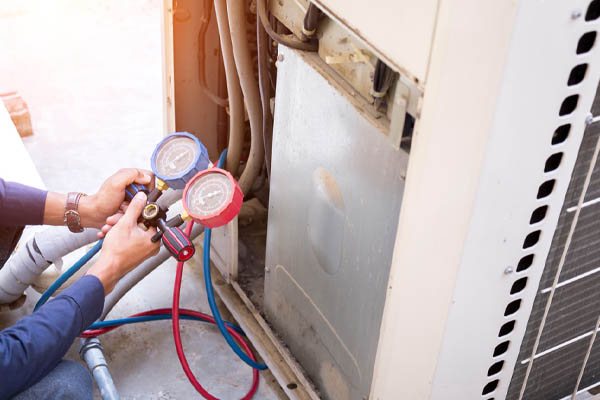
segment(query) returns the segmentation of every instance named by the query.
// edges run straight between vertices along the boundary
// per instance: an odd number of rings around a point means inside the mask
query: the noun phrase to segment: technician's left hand
[[[144,184],[151,191],[154,187],[154,177],[152,172],[144,169],[126,168],[120,170],[106,180],[101,186],[96,194],[82,198],[80,202],[82,208],[88,210],[82,216],[82,222],[87,226],[100,229],[105,225],[108,218],[116,214],[121,214],[126,208],[128,203],[124,201],[125,188],[132,183]],[[103,238],[106,232],[100,232],[98,237]]]
[[[151,239],[156,232],[156,228],[152,227],[145,231],[139,228],[137,221],[146,203],[146,195],[141,192],[136,194],[127,210],[106,236],[100,255],[96,263],[88,270],[87,274],[96,276],[102,284],[106,295],[112,291],[119,279],[149,257],[158,253],[160,246],[160,241],[153,243]]]

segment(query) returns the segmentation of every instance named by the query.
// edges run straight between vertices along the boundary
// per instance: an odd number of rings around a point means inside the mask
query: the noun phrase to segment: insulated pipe
[[[103,354],[103,350],[98,338],[92,338],[90,339],[81,339],[79,352],[82,360],[86,363],[93,376],[100,393],[100,395],[103,400],[119,400],[120,398],[113,381],[107,366],[106,360]]]
[[[310,3],[305,15],[303,22],[302,33],[307,38],[312,38],[316,33],[320,16],[323,14],[318,7],[314,3]]]
[[[225,107],[217,107],[217,120],[216,124],[217,140],[217,147],[219,152],[228,147],[228,128],[229,116]],[[217,94],[221,97],[227,97],[227,86],[224,65],[221,57],[218,64],[217,77],[217,87],[218,89]]]
[[[212,0],[203,0],[204,6],[198,37],[198,63],[199,79],[200,85],[205,95],[213,102],[222,108],[229,106],[227,98],[221,97],[220,93],[214,94],[208,87],[206,79],[206,45],[205,47],[206,35],[210,23],[212,12]]]
[[[155,256],[147,260],[119,280],[112,292],[107,295],[104,302],[104,308],[99,320],[104,320],[106,317],[117,303],[126,293],[155,269],[167,260],[171,254],[162,246],[158,254]],[[204,229],[201,225],[195,224],[192,230],[190,237],[192,240],[202,233]]]
[[[270,45],[270,39],[261,23],[259,18],[257,18],[257,41],[258,63],[258,77],[262,108],[263,128],[262,134],[263,138],[265,163],[267,171],[267,174],[270,178],[271,168],[272,139],[273,123],[270,106],[271,90],[269,79],[269,73],[268,68],[269,62],[269,54],[268,49]]]
[[[164,191],[160,198],[156,202],[159,206],[166,209],[171,207],[175,203],[181,199],[183,194],[183,190],[178,190],[169,188],[168,190]]]
[[[0,304],[10,303],[21,297],[26,289],[40,276],[47,267],[69,253],[81,247],[97,240],[98,229],[86,229],[81,233],[72,233],[65,227],[50,227],[42,231],[38,232],[28,241],[20,246],[15,254],[11,257],[0,271]]]
[[[257,15],[264,27],[267,33],[272,39],[278,43],[297,50],[308,51],[314,52],[318,51],[318,44],[317,40],[304,42],[298,40],[292,35],[282,35],[274,31],[269,21],[267,13],[267,0],[257,0]]]
[[[249,158],[246,166],[239,180],[239,184],[244,194],[247,195],[251,188],[263,165],[264,150],[264,146],[262,142],[262,110],[258,86],[257,82],[255,78],[252,59],[249,51],[246,30],[245,2],[238,0],[226,0],[233,53],[238,73],[240,83],[247,107],[250,121],[251,131],[251,145]],[[217,0],[215,4],[220,2]]]
[[[229,139],[226,169],[235,176],[239,168],[240,159],[244,141],[245,123],[245,118],[244,101],[236,67],[233,51],[225,0],[215,0],[214,4],[219,33],[224,66],[226,74],[226,80],[229,103]]]

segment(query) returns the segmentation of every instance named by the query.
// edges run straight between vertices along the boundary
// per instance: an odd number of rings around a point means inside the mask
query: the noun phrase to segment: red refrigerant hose
[[[184,262],[178,262],[176,271],[172,310],[172,323],[174,340],[175,340],[176,351],[183,369],[190,382],[194,387],[205,399],[214,400],[220,400],[213,396],[205,390],[195,377],[189,366],[183,350],[181,339],[179,323],[179,304],[183,267]],[[239,334],[228,326],[227,328],[234,338],[240,343],[244,350],[253,361],[257,361],[256,360],[252,351],[248,345]],[[241,400],[248,400],[253,397],[258,387],[259,379],[259,373],[257,369],[253,369],[253,379],[251,388]],[[186,235],[190,236],[193,225],[193,221],[189,221],[185,231]]]
[[[138,317],[162,314],[167,314],[171,311],[173,332],[177,354],[181,364],[188,379],[194,387],[205,399],[214,400],[220,400],[206,391],[196,379],[190,368],[184,353],[181,340],[179,321],[180,314],[198,318],[211,323],[215,324],[216,322],[212,316],[195,311],[186,309],[179,309],[180,290],[182,281],[183,261],[177,263],[176,273],[173,297],[173,304],[171,309],[156,309],[136,314],[129,317]],[[225,327],[254,362],[256,359],[250,347],[239,333],[229,325]],[[85,338],[91,338],[111,331],[119,327],[119,325],[85,331],[79,336]],[[253,369],[253,378],[251,388],[241,400],[248,400],[252,398],[257,390],[259,382],[259,373],[257,369]],[[186,235],[190,235],[194,221],[190,221],[186,229]]]

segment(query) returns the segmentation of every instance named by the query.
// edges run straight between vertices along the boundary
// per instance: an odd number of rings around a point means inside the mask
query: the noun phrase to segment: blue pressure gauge
[[[208,168],[209,164],[208,151],[199,139],[187,132],[179,132],[167,136],[157,145],[152,155],[151,162],[151,167],[155,176],[174,189],[184,189],[187,182],[191,180],[197,173]]]

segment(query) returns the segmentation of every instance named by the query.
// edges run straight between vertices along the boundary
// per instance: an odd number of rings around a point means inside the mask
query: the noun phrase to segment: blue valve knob
[[[125,188],[125,201],[131,201],[136,194],[141,191],[147,194],[148,196],[149,190],[144,186],[146,185],[133,183]]]

